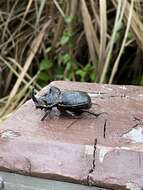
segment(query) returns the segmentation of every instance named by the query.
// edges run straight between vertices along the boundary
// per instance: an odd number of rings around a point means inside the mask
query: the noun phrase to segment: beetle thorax
[[[44,102],[48,104],[46,105],[52,105],[60,102],[60,98],[61,92],[57,87],[52,87],[54,86],[50,87],[49,91],[48,92],[45,96],[45,97],[46,102]]]

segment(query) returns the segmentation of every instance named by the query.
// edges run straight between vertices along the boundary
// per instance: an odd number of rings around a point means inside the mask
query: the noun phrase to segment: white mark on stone
[[[107,147],[101,146],[99,150],[99,161],[102,163],[104,160],[104,158],[106,154],[114,149],[113,147]]]
[[[142,147],[139,143],[139,146],[135,145],[131,144],[133,145],[130,144],[130,146],[126,146],[116,147],[118,146],[114,147],[108,147],[101,145],[97,145],[97,147],[99,151],[99,160],[102,164],[103,163],[105,156],[110,152],[118,150],[130,150],[139,151],[143,151],[143,145]]]
[[[89,155],[93,155],[94,150],[94,146],[92,145],[85,145],[85,154]]]
[[[121,149],[126,150],[131,150],[133,148],[131,147],[121,147]]]
[[[127,86],[122,85],[124,86],[120,86],[118,87],[124,90],[128,89],[125,87]]]
[[[139,152],[143,152],[143,144],[136,143],[138,144],[130,144],[127,146],[117,146],[113,147],[109,146],[104,146],[99,144],[98,143],[96,147],[97,149],[97,153],[99,161],[102,164],[104,161],[105,157],[109,152],[109,154],[115,151],[128,150],[136,151]],[[83,152],[87,155],[93,155],[94,150],[94,146],[90,145],[85,145],[85,152]],[[138,189],[132,189],[134,188],[130,189],[131,190],[138,190]],[[139,190],[142,190],[140,188]],[[129,184],[130,186],[130,183]]]
[[[106,89],[106,90],[113,91],[113,89],[109,87],[105,86],[102,87]]]
[[[126,188],[130,190],[142,190],[142,188],[137,184],[132,182],[128,182],[126,185]]]
[[[99,97],[103,95],[105,93],[103,93],[99,91],[99,92],[92,93],[88,93],[89,96],[92,97]]]
[[[8,129],[6,130],[5,130],[0,133],[0,137],[4,139],[14,139],[16,137],[20,136],[20,133],[18,132],[13,131],[13,130]]]
[[[95,93],[89,93],[87,94],[91,97],[98,97],[99,95]]]
[[[64,164],[62,162],[58,162],[58,165],[61,166]]]
[[[104,160],[106,155],[109,153],[110,153],[114,151],[126,150],[130,150],[140,152],[138,151],[143,152],[143,144],[130,144],[127,146],[117,146],[113,147],[109,146],[108,148],[108,146],[104,146],[99,144],[97,144],[97,146],[96,146],[98,151],[97,151],[99,156],[99,160],[102,164]],[[85,145],[85,154],[89,155],[93,155],[94,150],[94,146],[89,145]]]
[[[128,146],[114,147],[114,150],[130,150],[139,152],[143,152],[143,143],[133,143],[131,144],[132,143],[128,144]]]
[[[125,133],[122,137],[127,139],[132,140],[132,143],[143,143],[143,128],[141,126],[137,126],[137,127],[132,128],[129,132]]]

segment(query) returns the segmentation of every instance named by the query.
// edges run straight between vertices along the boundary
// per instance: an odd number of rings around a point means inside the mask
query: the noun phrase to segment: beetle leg
[[[74,117],[76,113],[74,112],[68,111],[70,110],[64,110],[66,111],[61,111],[61,114],[64,116],[69,116]]]
[[[44,121],[47,116],[48,116],[49,112],[49,110],[47,110],[41,120],[42,121]]]
[[[41,120],[42,121],[46,120],[45,119],[48,115],[49,114],[49,110],[56,106],[57,106],[58,103],[56,103],[52,105],[42,106],[38,106],[38,108],[45,108],[46,111],[44,115]]]
[[[94,113],[87,110],[82,110],[82,112],[85,112],[95,116],[96,117],[100,116],[100,115],[105,113],[108,114],[106,112]]]
[[[48,109],[52,109],[50,107],[43,105],[37,105],[36,108],[39,109],[43,109],[47,110]]]

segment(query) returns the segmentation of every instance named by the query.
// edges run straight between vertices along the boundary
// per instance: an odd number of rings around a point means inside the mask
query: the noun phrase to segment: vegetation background
[[[46,85],[51,81],[56,80],[65,80],[82,81],[103,83],[132,84],[143,85],[143,0],[27,0],[23,1],[19,0],[1,0],[0,3],[0,88],[0,121],[9,116],[12,111],[25,102],[26,99],[30,97],[31,90],[34,84],[37,90]]]

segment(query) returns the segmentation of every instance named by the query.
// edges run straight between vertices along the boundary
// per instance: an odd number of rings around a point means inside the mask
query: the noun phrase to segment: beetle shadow
[[[97,119],[100,115],[104,114],[108,114],[106,112],[102,112],[96,113],[88,112],[87,110],[83,112],[82,111],[80,112],[72,112],[68,111],[60,112],[60,116],[59,114],[60,117],[75,119],[83,119],[88,118],[89,120],[89,118],[93,119],[93,118]]]
[[[73,112],[66,110],[62,110],[62,111],[57,109],[55,106],[53,109],[52,107],[51,111],[50,109],[47,115],[44,120],[51,119],[76,119],[76,120],[81,119],[86,119],[84,118],[92,119],[96,119],[102,115],[103,114],[107,114],[106,112],[94,113],[87,110],[86,110],[82,112],[83,111],[79,112],[81,111],[77,112]]]
[[[72,112],[68,111],[61,111],[59,110],[55,107],[53,108],[52,109],[48,111],[48,115],[47,116],[44,120],[47,120],[47,118],[52,119],[56,118],[61,119],[59,118],[65,119],[69,119],[67,118],[72,119],[78,119],[83,118],[82,114],[76,114]]]

